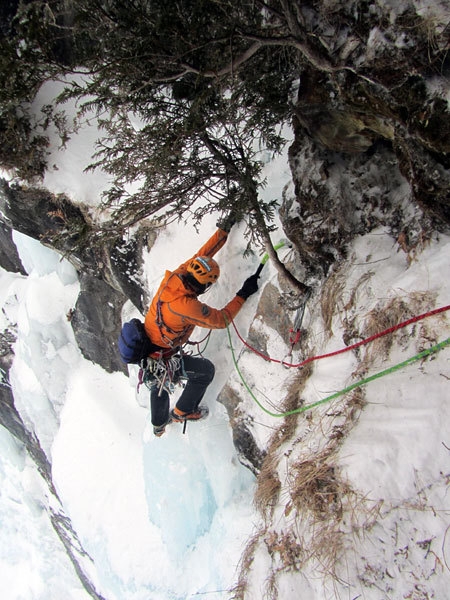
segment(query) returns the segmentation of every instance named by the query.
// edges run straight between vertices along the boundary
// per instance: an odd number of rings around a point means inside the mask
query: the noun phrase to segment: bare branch
[[[195,68],[188,64],[184,63],[180,65],[184,70],[169,77],[159,78],[155,78],[151,80],[154,83],[161,83],[175,81],[182,78],[189,73],[191,73],[208,78],[219,78],[232,73],[244,63],[250,59],[253,55],[257,53],[264,44],[263,40],[256,40],[248,49],[239,56],[231,61],[229,64],[217,71],[213,70],[207,70],[203,71]]]
[[[255,188],[252,200],[252,210],[260,233],[264,241],[266,250],[275,267],[281,276],[296,290],[302,294],[306,294],[309,290],[308,286],[301,282],[287,269],[278,256],[273,246],[260,205],[257,198],[257,192]]]

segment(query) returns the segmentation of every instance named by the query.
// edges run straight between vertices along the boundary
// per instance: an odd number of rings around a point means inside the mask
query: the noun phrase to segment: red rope
[[[282,360],[274,359],[264,354],[250,345],[240,334],[233,320],[232,321],[235,330],[239,338],[243,343],[249,349],[266,360],[283,365],[287,367],[297,368],[317,360],[334,356],[350,351],[400,329],[431,316],[450,310],[450,304],[413,317],[409,319],[351,345],[336,351],[321,355],[310,357],[297,364],[288,363]]]

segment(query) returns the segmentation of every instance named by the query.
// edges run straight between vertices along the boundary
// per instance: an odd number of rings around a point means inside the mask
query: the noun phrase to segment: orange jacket
[[[213,257],[223,246],[227,240],[228,234],[219,228],[214,234],[199,250],[195,255],[181,265],[173,272],[167,271],[145,317],[145,330],[153,343],[164,348],[171,348],[183,345],[189,338],[195,326],[211,329],[222,329],[226,327],[226,317],[228,321],[235,317],[246,300],[236,295],[222,310],[214,309],[199,301],[196,294],[184,286],[180,275],[187,273],[187,267],[191,260],[197,256],[204,256]]]

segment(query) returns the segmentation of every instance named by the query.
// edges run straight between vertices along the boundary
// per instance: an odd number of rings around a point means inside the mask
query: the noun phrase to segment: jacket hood
[[[180,273],[166,271],[164,279],[160,287],[159,299],[163,302],[169,302],[185,296],[189,296],[196,297],[195,293],[187,288],[180,277]]]

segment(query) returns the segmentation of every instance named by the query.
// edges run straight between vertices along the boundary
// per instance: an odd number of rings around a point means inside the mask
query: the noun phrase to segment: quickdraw
[[[174,390],[177,384],[182,385],[181,380],[187,378],[184,370],[182,353],[169,356],[164,356],[161,352],[159,358],[149,357],[146,360],[146,364],[141,364],[138,376],[138,384],[137,389],[139,393],[140,385],[144,384],[150,391],[154,386],[158,386],[158,395],[160,396],[165,389],[170,395]]]
[[[289,340],[291,346],[289,352],[283,360],[282,364],[287,367],[287,360],[292,361],[293,352],[295,346],[300,340],[302,332],[302,326],[306,305],[311,295],[311,290],[308,290],[306,294],[303,296],[302,301],[300,305],[297,310],[296,316],[294,320],[293,327],[289,331],[290,335]]]

